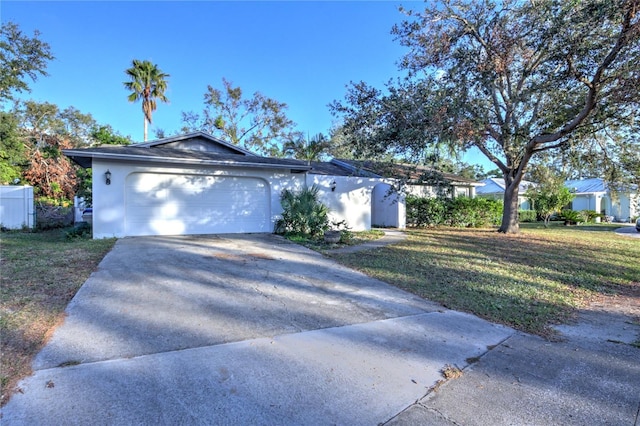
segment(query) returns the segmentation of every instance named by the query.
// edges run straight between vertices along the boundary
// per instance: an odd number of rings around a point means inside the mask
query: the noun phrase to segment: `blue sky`
[[[63,108],[72,105],[84,113],[91,113],[100,124],[108,124],[121,133],[141,142],[143,130],[141,105],[128,103],[122,83],[127,79],[124,73],[133,59],[150,60],[170,76],[167,94],[171,104],[159,104],[150,133],[158,126],[171,134],[180,129],[182,111],[201,111],[207,84],[221,89],[223,76],[248,94],[258,91],[288,105],[287,116],[297,123],[297,130],[310,134],[328,133],[334,120],[327,106],[332,100],[343,99],[348,82],[361,80],[380,88],[390,79],[400,75],[397,64],[405,51],[390,33],[392,26],[404,19],[397,6],[420,8],[421,3],[413,1],[284,1],[234,2],[200,1],[189,2],[113,1],[35,2],[3,0],[0,4],[1,21],[14,21],[29,35],[37,28],[57,58],[48,65],[49,77],[39,78],[23,98],[54,103]],[[466,157],[466,161],[475,162],[479,157]]]

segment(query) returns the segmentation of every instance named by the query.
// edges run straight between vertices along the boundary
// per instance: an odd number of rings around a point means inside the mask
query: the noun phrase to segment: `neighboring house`
[[[488,178],[480,181],[484,186],[479,187],[475,190],[478,197],[500,200],[504,198],[505,183],[503,178]],[[525,194],[528,189],[536,185],[535,183],[523,180],[519,185],[518,206],[518,210],[532,210],[531,202],[527,198]]]
[[[311,163],[296,160],[262,157],[201,132],[197,132],[140,144],[125,146],[104,146],[62,151],[82,167],[92,168],[93,226],[93,238],[157,235],[265,232],[273,232],[275,223],[281,213],[280,194],[285,189],[295,190],[316,184],[320,190],[320,200],[331,209],[330,219],[334,221],[344,220],[353,231],[369,230],[372,224],[405,228],[404,199],[400,197],[388,197],[382,200],[376,195],[393,184],[392,180],[365,173],[360,173],[335,163]]]
[[[614,193],[610,190],[609,186],[603,179],[597,178],[577,180],[569,180],[565,182],[565,186],[576,196],[571,203],[571,209],[579,211],[584,210],[592,210],[607,216],[612,216],[616,222],[629,222],[640,214],[638,203],[640,202],[638,189],[634,187],[630,187],[618,190]]]

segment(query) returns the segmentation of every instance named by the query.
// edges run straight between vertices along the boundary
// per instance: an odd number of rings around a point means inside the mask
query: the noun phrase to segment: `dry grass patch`
[[[587,228],[556,226],[548,229],[524,225],[519,235],[502,235],[493,230],[445,228],[410,230],[408,239],[396,245],[352,255],[340,255],[336,260],[370,275],[426,298],[440,303],[449,308],[473,313],[488,320],[505,324],[526,332],[552,337],[551,325],[567,321],[579,308],[600,295],[632,292],[637,295],[640,285],[640,245],[638,240],[618,236],[606,227],[591,227]]]
[[[0,333],[2,337],[0,344],[0,403],[5,404],[18,381],[31,373],[31,360],[43,346],[54,329],[64,318],[64,309],[73,296],[113,245],[116,240],[67,239],[64,229],[34,233],[10,232],[0,234]]]

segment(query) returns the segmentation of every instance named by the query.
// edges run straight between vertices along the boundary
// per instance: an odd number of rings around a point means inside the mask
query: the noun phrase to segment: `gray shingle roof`
[[[136,161],[185,164],[203,164],[234,167],[272,168],[283,168],[301,172],[311,169],[305,162],[291,159],[272,158],[239,154],[230,154],[182,149],[163,148],[158,146],[150,147],[132,145],[126,146],[112,146],[106,145],[104,146],[82,149],[63,150],[64,154],[83,167],[91,167],[93,158],[121,161]]]

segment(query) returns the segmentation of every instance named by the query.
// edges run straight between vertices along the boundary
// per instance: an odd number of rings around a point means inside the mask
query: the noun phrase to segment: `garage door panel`
[[[241,232],[270,232],[270,208],[268,186],[261,178],[139,173],[128,176],[126,187],[126,221],[127,235],[157,235]]]

